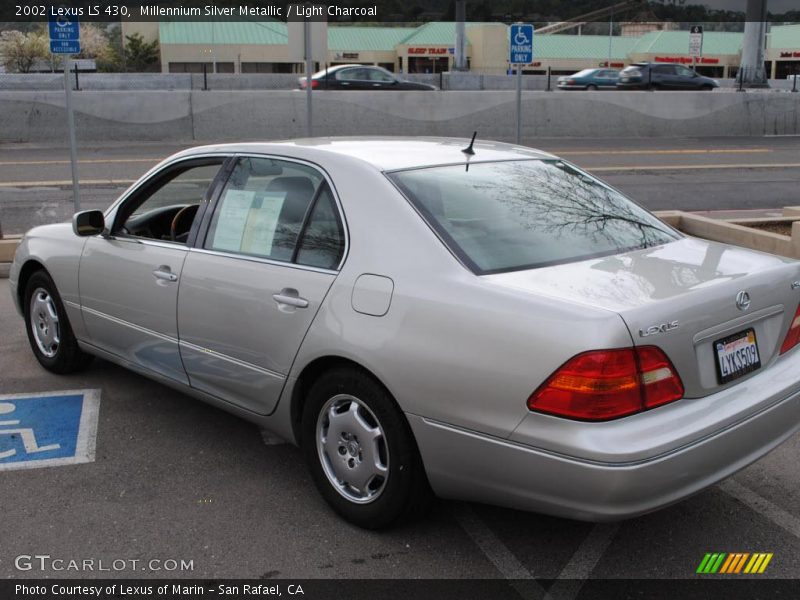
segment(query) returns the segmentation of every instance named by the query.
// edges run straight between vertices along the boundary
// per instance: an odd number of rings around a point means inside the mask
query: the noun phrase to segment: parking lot
[[[545,588],[558,597],[576,597],[586,579],[796,578],[800,572],[800,434],[728,481],[657,513],[614,524],[591,524],[486,506],[439,500],[428,514],[384,532],[363,531],[344,522],[329,509],[314,488],[297,448],[264,437],[256,427],[101,359],[80,375],[57,376],[42,370],[29,349],[23,325],[12,304],[7,280],[0,281],[0,395],[97,389],[100,400],[93,462],[0,472],[0,578],[45,577],[240,578],[263,579],[338,578],[509,579],[520,596],[534,596]],[[797,181],[799,137],[739,140],[644,142],[553,140],[540,145],[598,173],[652,209],[678,208],[691,210],[769,208],[800,203]],[[62,217],[70,211],[69,173],[63,149],[2,147],[0,151],[0,222],[7,234]],[[144,146],[92,149],[83,153],[84,197],[85,208],[105,206],[132,180],[176,147]],[[696,572],[706,553],[774,553],[767,569],[760,575],[700,575]],[[20,568],[18,555],[43,555],[68,560],[128,561],[125,568],[108,572]],[[190,563],[192,568],[164,571],[166,561]]]

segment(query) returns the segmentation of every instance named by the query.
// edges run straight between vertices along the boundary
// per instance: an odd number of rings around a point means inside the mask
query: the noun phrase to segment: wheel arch
[[[401,413],[404,413],[397,403],[395,397],[383,381],[374,372],[352,359],[335,355],[329,355],[316,358],[303,367],[292,389],[290,415],[292,432],[298,445],[302,445],[302,416],[308,391],[317,379],[325,373],[336,368],[351,368],[359,371],[371,378],[384,388]]]
[[[52,277],[43,263],[38,260],[30,257],[22,266],[19,273],[17,283],[17,298],[19,302],[19,306],[22,307],[23,312],[25,312],[24,301],[24,297],[27,284],[33,274],[40,270],[43,271],[52,279]]]

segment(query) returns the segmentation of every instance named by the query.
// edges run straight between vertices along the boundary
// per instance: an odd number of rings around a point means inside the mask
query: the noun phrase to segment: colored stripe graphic
[[[698,574],[759,574],[764,573],[767,566],[773,557],[773,553],[706,553],[696,571]]]

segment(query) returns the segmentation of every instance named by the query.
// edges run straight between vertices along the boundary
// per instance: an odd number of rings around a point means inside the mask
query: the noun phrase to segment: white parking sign
[[[703,27],[697,25],[691,27],[689,39],[689,55],[693,57],[698,57],[702,55],[703,37]]]

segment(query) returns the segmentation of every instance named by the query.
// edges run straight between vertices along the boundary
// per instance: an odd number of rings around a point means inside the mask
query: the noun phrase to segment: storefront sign
[[[448,48],[444,47],[408,47],[408,55],[444,55],[448,54]]]
[[[626,63],[620,62],[612,62],[609,66],[608,60],[604,62],[598,63],[599,68],[600,67],[622,68],[623,68],[625,64]]]
[[[347,60],[359,60],[359,53],[347,53],[349,52],[339,53],[338,52],[334,55],[336,60],[342,59]]]
[[[781,52],[780,55],[781,58],[800,58],[800,51],[788,52],[789,51],[785,52]]]
[[[655,56],[655,62],[671,63],[688,64],[692,64],[695,60],[691,57],[673,57]],[[716,58],[711,58],[703,57],[697,59],[697,64],[706,64],[711,65],[720,63],[720,59]]]

